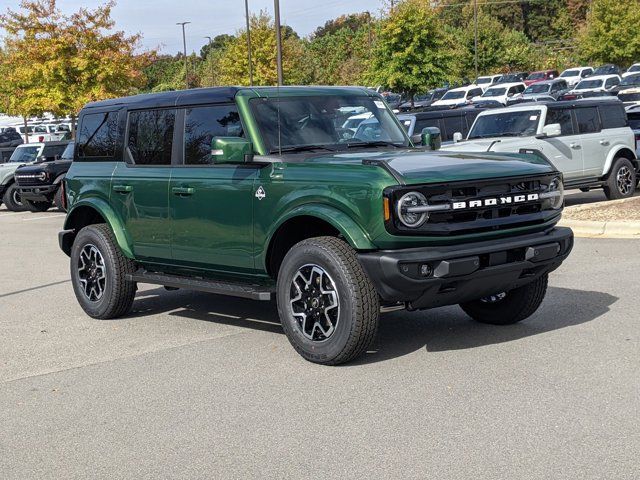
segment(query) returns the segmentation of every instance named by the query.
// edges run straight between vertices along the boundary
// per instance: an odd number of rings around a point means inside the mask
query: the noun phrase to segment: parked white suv
[[[563,172],[566,188],[603,188],[609,200],[633,196],[636,187],[639,164],[636,155],[636,144],[633,132],[628,126],[626,114],[622,103],[612,98],[599,98],[574,101],[563,101],[533,104],[487,110],[478,115],[465,140],[443,147],[443,150],[478,152],[483,151],[510,152],[525,152],[541,154]],[[459,140],[462,136],[457,134],[455,140]]]
[[[497,83],[504,75],[497,74],[499,75],[480,76],[474,81],[473,85],[476,86],[481,87],[483,91]]]
[[[480,103],[484,101],[496,101],[506,106],[508,100],[515,96],[523,93],[527,87],[524,83],[520,82],[516,83],[511,83],[497,84],[490,87],[480,96],[472,98],[474,103]]]
[[[463,105],[471,102],[471,98],[482,95],[483,91],[481,87],[474,85],[468,85],[470,86],[461,87],[452,89],[445,93],[442,98],[431,105],[433,107],[449,106],[451,107]]]
[[[575,86],[579,82],[593,73],[593,68],[588,66],[586,67],[578,67],[572,68],[565,70],[561,73],[559,77],[566,81],[568,86],[571,87]]]
[[[607,92],[612,91],[615,87],[621,83],[621,77],[617,75],[602,75],[600,76],[591,76],[579,82],[568,94],[581,94],[587,92],[592,92],[596,91],[603,92]]]

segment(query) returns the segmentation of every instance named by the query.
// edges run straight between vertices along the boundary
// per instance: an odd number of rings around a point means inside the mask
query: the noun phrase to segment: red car
[[[535,83],[547,80],[551,80],[558,77],[558,71],[554,70],[546,70],[542,71],[538,71],[530,73],[528,77],[523,82],[528,86]]]

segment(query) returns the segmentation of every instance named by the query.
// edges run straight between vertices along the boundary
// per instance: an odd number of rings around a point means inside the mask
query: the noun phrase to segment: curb
[[[612,221],[608,222],[588,221],[583,221],[566,219],[562,219],[559,223],[560,226],[568,227],[572,229],[576,237],[591,238],[603,238],[640,239],[640,222],[630,222]]]

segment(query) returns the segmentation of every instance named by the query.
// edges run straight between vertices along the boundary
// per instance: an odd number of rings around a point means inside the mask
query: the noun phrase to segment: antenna
[[[280,98],[280,86],[283,82],[282,67],[282,57],[281,34],[280,17],[279,0],[274,0],[274,17],[276,33],[276,46],[277,50],[276,54],[277,64],[277,82],[276,93],[277,97],[276,101],[277,105],[277,116],[278,138],[278,145],[279,155],[282,155],[281,134]]]

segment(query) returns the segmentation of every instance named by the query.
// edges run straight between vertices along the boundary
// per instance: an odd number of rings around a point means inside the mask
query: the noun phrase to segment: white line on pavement
[[[37,220],[48,219],[64,217],[67,215],[63,214],[60,214],[58,215],[52,215],[37,217],[24,218],[23,221],[32,221]]]

